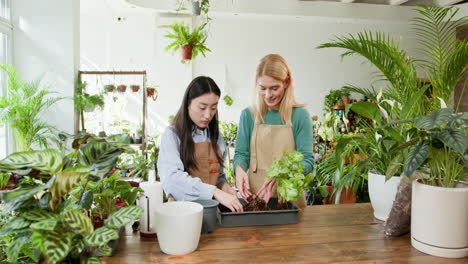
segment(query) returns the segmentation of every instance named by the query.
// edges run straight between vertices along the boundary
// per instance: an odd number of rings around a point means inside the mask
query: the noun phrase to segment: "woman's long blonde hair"
[[[277,54],[269,54],[262,58],[257,68],[255,82],[255,89],[258,99],[258,101],[254,111],[255,120],[263,123],[268,108],[263,99],[259,95],[258,97],[257,84],[258,78],[265,75],[275,79],[281,81],[285,84],[285,91],[281,100],[279,109],[281,121],[286,124],[292,124],[292,111],[294,107],[303,107],[304,105],[297,102],[294,96],[294,83],[291,71],[285,59],[281,56]]]

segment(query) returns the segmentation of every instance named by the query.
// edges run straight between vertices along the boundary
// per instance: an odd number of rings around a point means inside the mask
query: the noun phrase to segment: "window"
[[[2,64],[11,62],[11,49],[12,27],[10,19],[10,0],[0,0],[0,63]],[[12,147],[9,135],[9,132],[7,128],[4,124],[0,124],[0,159],[4,157],[12,151]],[[0,97],[6,95],[6,81],[5,74],[2,72],[0,75]]]

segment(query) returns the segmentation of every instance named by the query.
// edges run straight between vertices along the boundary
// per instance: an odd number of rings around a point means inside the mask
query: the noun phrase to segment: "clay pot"
[[[180,46],[180,51],[182,59],[183,60],[191,60],[192,58],[192,51],[193,47],[190,45],[184,45]]]

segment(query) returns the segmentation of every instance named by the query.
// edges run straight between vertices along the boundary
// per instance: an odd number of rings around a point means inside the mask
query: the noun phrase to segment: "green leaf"
[[[44,242],[44,254],[48,260],[48,261],[53,262],[59,262],[67,256],[71,249],[71,233],[54,231],[48,233]]]
[[[49,212],[45,210],[39,209],[34,209],[36,210],[29,211],[22,214],[22,218],[23,217],[31,221],[39,221],[46,220],[55,219],[55,214]]]
[[[429,143],[426,141],[422,141],[416,145],[412,147],[408,154],[406,161],[405,160],[404,171],[406,176],[411,177],[414,171],[418,169],[423,163],[427,158],[429,153]]]
[[[432,129],[438,127],[449,120],[452,114],[452,110],[448,108],[444,108],[433,111],[429,114],[428,115],[421,118],[416,121],[416,127],[419,128],[423,128]]]
[[[25,171],[26,168],[31,168],[42,172],[49,175],[53,175],[62,169],[62,155],[57,150],[51,149],[37,151],[17,152],[12,154],[8,156],[4,159],[0,161],[0,170],[12,171],[20,174],[22,176],[21,171]]]
[[[37,194],[48,188],[53,184],[55,180],[55,176],[53,176],[46,184],[38,186],[21,187],[13,191],[3,193],[2,198],[4,202],[4,206],[3,211],[5,213],[9,212],[14,211],[22,207],[26,201],[33,197]]]
[[[84,192],[80,200],[80,204],[81,208],[86,209],[90,209],[93,201],[93,192],[89,190],[85,192]]]
[[[18,255],[20,250],[23,246],[24,245],[30,241],[30,238],[26,236],[20,236],[14,238],[7,247],[6,250],[7,257],[9,261],[9,262],[16,263],[18,260]]]
[[[376,121],[379,125],[380,123],[380,113],[377,105],[374,104],[370,102],[366,102],[362,101],[357,103],[353,103],[351,107],[351,110],[360,115],[364,117],[366,117]]]
[[[453,149],[462,155],[464,155],[467,151],[468,144],[466,135],[463,130],[459,129],[453,129],[447,128],[439,132],[437,137],[445,144],[445,145]]]
[[[319,191],[322,197],[328,197],[329,194],[327,188],[324,186],[318,186]]]
[[[4,224],[2,228],[2,232],[5,231],[22,229],[28,227],[31,223],[24,218],[25,217],[21,217],[17,216],[19,217],[13,217],[15,218],[11,219]]]
[[[400,169],[403,164],[402,165],[402,161],[403,157],[401,153],[399,154],[393,158],[388,167],[386,173],[386,178],[385,180],[387,181],[395,175]]]
[[[141,215],[143,213],[143,209],[137,206],[127,206],[129,207],[122,208],[119,210],[111,214],[108,219],[105,220],[105,225],[108,227],[115,228],[119,228],[129,223],[134,220],[138,219]]]
[[[98,256],[110,256],[112,255],[113,249],[111,248],[106,244],[105,245],[98,247],[96,252]]]
[[[94,230],[94,228],[91,219],[85,215],[82,211],[76,210],[69,210],[71,211],[66,211],[63,215],[64,224],[74,231],[75,233],[86,234],[91,234]]]
[[[79,149],[78,161],[80,165],[84,166],[88,166],[92,167],[91,175],[96,176],[102,179],[109,174],[109,173],[115,166],[118,158],[123,151],[122,149],[116,147],[111,144],[103,142],[89,142],[83,147]]]
[[[85,236],[85,242],[90,246],[101,246],[106,244],[111,240],[113,240],[118,239],[119,235],[117,230],[109,228],[105,226],[95,230],[93,233]]]
[[[50,230],[48,231],[54,230],[57,225],[57,220],[55,219],[46,219],[48,220],[44,220],[31,224],[30,228],[34,230]]]
[[[73,167],[75,168],[70,168],[63,171],[57,174],[57,180],[50,189],[52,195],[50,203],[53,210],[55,210],[55,206],[60,203],[64,195],[68,193],[82,181],[86,179],[90,172],[90,167]]]
[[[46,238],[45,234],[44,234],[40,231],[34,231],[31,236],[31,241],[36,248],[41,252],[45,251],[44,250],[44,242]]]

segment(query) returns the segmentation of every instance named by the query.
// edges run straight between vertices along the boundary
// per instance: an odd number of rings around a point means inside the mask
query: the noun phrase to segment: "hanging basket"
[[[118,91],[123,93],[126,92],[127,86],[125,85],[119,85],[118,87]]]
[[[180,51],[182,60],[191,60],[192,58],[192,51],[193,47],[190,45],[181,45],[180,47]]]
[[[132,91],[136,93],[137,92],[139,91],[140,87],[139,85],[131,85],[131,87]]]
[[[158,93],[157,93],[155,88],[146,88],[146,93],[147,97],[152,98],[153,101],[156,101],[158,96]]]
[[[114,92],[115,88],[115,85],[109,84],[107,85],[105,85],[105,90],[108,92]]]

